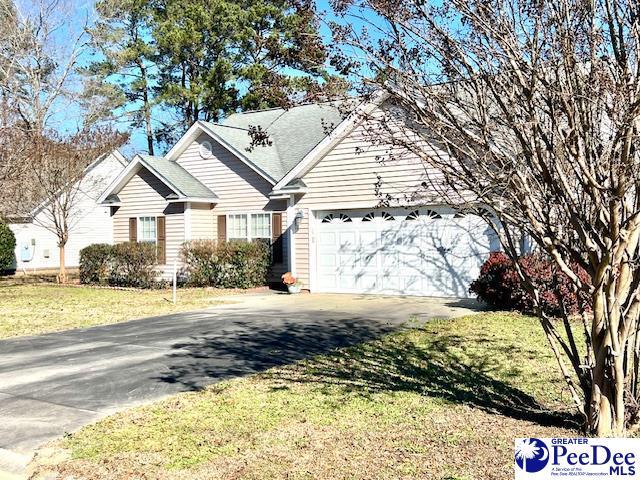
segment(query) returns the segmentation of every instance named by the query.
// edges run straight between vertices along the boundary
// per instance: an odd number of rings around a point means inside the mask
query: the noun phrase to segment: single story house
[[[273,280],[290,269],[311,292],[333,292],[465,297],[491,247],[492,239],[483,222],[433,201],[412,202],[409,207],[380,208],[381,195],[399,195],[423,184],[426,178],[425,165],[416,156],[406,155],[391,162],[380,161],[393,147],[368,141],[362,111],[384,114],[388,100],[383,97],[360,105],[349,115],[344,115],[338,103],[313,104],[233,114],[220,124],[196,122],[164,157],[137,155],[104,192],[99,201],[111,209],[114,242],[156,241],[165,275],[181,264],[181,245],[192,239],[239,240],[270,238],[274,245]],[[249,132],[266,132],[266,139],[255,146]]]
[[[82,178],[73,187],[78,189],[70,217],[69,239],[65,249],[65,265],[71,268],[79,266],[79,251],[92,243],[111,243],[113,239],[113,231],[109,208],[99,203],[98,199],[106,187],[118,176],[129,162],[118,150],[94,160],[87,168]],[[52,228],[52,222],[46,208],[49,202],[45,201],[26,214],[10,218],[9,226],[16,238],[15,258],[17,270],[29,271],[59,268],[59,259],[58,240]]]

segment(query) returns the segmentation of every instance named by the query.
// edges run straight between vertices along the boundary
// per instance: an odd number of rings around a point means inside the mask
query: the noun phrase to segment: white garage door
[[[317,223],[316,232],[317,243],[316,284],[318,291],[332,292],[459,297],[467,297],[469,285],[478,275],[480,266],[486,258],[496,239],[481,218],[475,216],[456,214],[453,210],[441,208],[421,208],[416,210],[389,210],[316,212]]]

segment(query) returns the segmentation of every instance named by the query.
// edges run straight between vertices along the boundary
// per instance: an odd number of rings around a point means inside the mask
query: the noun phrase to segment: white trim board
[[[316,211],[307,208],[308,214],[308,230],[309,228],[308,237],[309,246],[308,244],[309,257],[308,261],[309,265],[309,290],[312,294],[315,292],[317,285],[317,260],[318,256],[316,236],[317,234],[317,228],[316,223],[318,220],[316,216]]]
[[[179,196],[175,199],[168,199],[167,202],[172,203],[189,201],[203,203],[216,203],[217,198],[213,198],[187,197],[182,191],[167,180],[148,162],[143,159],[140,155],[136,155],[130,163],[114,180],[100,197],[96,203],[108,205],[104,203],[107,197],[112,194],[118,192],[139,172],[140,168],[144,167],[153,175],[171,190]]]
[[[274,185],[273,190],[275,192],[282,190],[288,183],[297,178],[301,178],[319,162],[330,149],[353,130],[361,119],[361,115],[369,113],[383,103],[390,95],[385,92],[379,92],[373,100],[367,102],[363,102],[326,137],[315,147],[278,182]]]
[[[184,226],[184,237],[185,241],[190,241],[192,237],[192,215],[191,202],[185,202],[183,214]]]

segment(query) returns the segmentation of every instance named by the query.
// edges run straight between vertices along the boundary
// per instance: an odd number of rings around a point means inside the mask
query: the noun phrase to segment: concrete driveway
[[[227,297],[229,303],[208,310],[143,319],[112,325],[0,341],[0,471],[17,470],[41,444],[116,411],[183,391],[193,390],[222,379],[249,374],[336,348],[360,342],[400,328],[413,318],[422,321],[430,318],[459,316],[472,312],[477,305],[474,301],[466,300],[335,295],[300,295],[270,294]]]

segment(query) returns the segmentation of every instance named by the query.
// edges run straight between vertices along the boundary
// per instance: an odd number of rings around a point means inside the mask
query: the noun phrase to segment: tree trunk
[[[147,138],[148,148],[149,155],[154,155],[154,147],[153,132],[151,124],[151,118],[150,109],[147,103],[145,106],[145,112],[146,134]],[[145,98],[145,103],[148,102]],[[145,95],[146,98],[146,92]]]
[[[148,150],[148,155],[154,155],[154,145],[153,130],[151,120],[151,107],[150,103],[147,70],[142,60],[139,58],[137,62],[143,84],[142,91],[142,96],[145,126]]]
[[[149,155],[154,155],[154,145],[153,130],[151,122],[151,107],[149,99],[146,73],[146,69],[143,67],[141,68],[145,84],[144,88],[143,97],[143,104],[145,120],[146,134],[148,147],[148,151]]]
[[[615,378],[623,374],[622,361],[615,357],[610,365],[599,365],[598,359],[594,375],[589,408],[589,426],[591,433],[600,437],[619,437],[625,435],[625,421],[624,388],[617,388]],[[605,363],[611,363],[611,358],[604,358]]]
[[[60,244],[59,249],[59,269],[58,282],[64,285],[67,281],[67,278],[65,262],[65,246]]]
[[[593,326],[592,333],[593,351],[595,359],[592,375],[592,383],[590,396],[587,407],[590,433],[600,437],[623,436],[626,428],[625,421],[625,411],[624,392],[625,378],[624,359],[627,343],[625,338],[619,338],[618,327],[621,320],[620,315],[607,310],[604,292],[600,290],[593,293]]]

